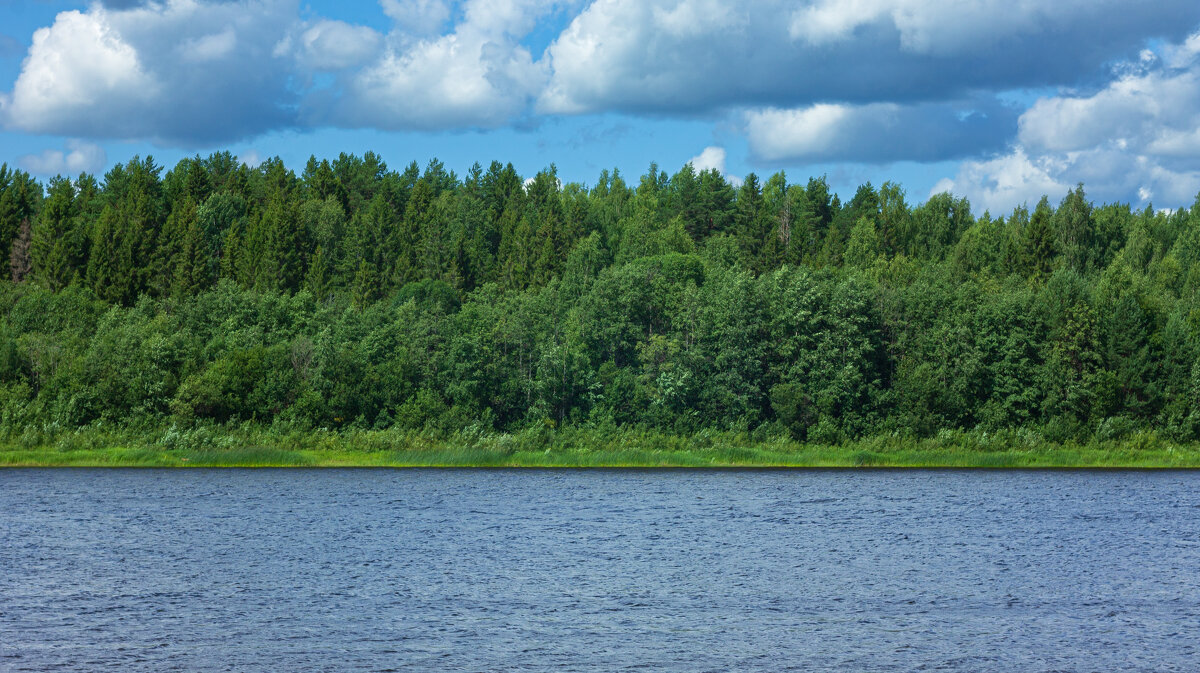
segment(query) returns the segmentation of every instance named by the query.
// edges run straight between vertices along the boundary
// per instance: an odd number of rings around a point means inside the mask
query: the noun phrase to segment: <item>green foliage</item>
[[[67,428],[98,427],[154,432],[164,445],[195,448],[235,428],[267,428],[279,433],[397,433],[406,439],[510,432],[518,451],[545,449],[581,428],[604,437],[630,432],[656,443],[712,432],[824,444],[858,443],[854,461],[874,465],[895,450],[863,437],[952,438],[980,449],[998,432],[1014,447],[1027,435],[1060,442],[1120,442],[1153,436],[1180,442],[1200,440],[1200,204],[1168,213],[1091,204],[1079,186],[1053,207],[1049,198],[999,217],[972,217],[969,203],[945,193],[911,206],[897,184],[863,185],[844,205],[822,177],[791,185],[782,172],[763,180],[750,174],[736,190],[719,172],[684,168],[670,176],[655,165],[631,187],[618,171],[604,171],[595,185],[561,184],[553,165],[525,182],[511,165],[473,166],[461,179],[438,161],[393,172],[376,154],[310,161],[298,177],[276,159],[252,169],[223,153],[184,159],[166,174],[148,157],[117,165],[100,182],[88,175],[40,183],[0,166],[0,244],[13,272],[0,288],[0,436],[25,444]]]

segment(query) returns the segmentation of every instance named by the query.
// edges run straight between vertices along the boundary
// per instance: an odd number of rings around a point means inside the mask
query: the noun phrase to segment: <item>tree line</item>
[[[974,217],[968,201],[941,193],[913,206],[897,184],[863,185],[844,203],[821,177],[792,185],[782,171],[763,181],[752,174],[736,187],[715,170],[666,172],[654,165],[633,184],[617,171],[603,171],[594,185],[562,184],[552,167],[525,181],[510,164],[473,165],[461,178],[436,160],[395,172],[375,153],[309,162],[299,176],[275,158],[251,169],[227,152],[181,160],[171,171],[139,156],[97,177],[56,177],[43,184],[23,172],[0,166],[0,258],[9,260],[9,276],[0,286],[0,428],[11,436],[28,428],[249,422],[303,428],[513,429],[538,426],[645,426],[689,434],[705,429],[757,429],[829,444],[882,432],[925,437],[946,429],[1027,430],[1057,441],[1093,437],[1117,438],[1147,427],[1183,442],[1200,437],[1200,204],[1171,211],[1090,202],[1079,185],[1054,205],[1045,196],[1034,207]]]

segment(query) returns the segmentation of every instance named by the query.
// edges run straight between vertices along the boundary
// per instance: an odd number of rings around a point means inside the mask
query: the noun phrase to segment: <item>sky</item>
[[[1137,208],[1189,208],[1200,191],[1200,3],[1193,0],[753,0],[385,0],[347,3],[328,0],[113,0],[85,3],[50,0],[0,0],[0,160],[46,179],[56,174],[103,173],[115,163],[150,154],[167,167],[186,156],[229,150],[251,165],[276,155],[299,173],[308,158],[375,151],[393,168],[437,158],[461,175],[475,162],[509,161],[526,177],[554,164],[562,181],[593,184],[604,168],[640,177],[652,162],[672,174],[689,161],[698,169],[717,168],[736,183],[752,172],[764,177],[783,169],[792,183],[823,175],[847,199],[861,183],[898,182],[914,204],[944,190],[969,199],[975,210],[1001,214],[1049,195],[1055,204],[1079,182],[1096,202],[1127,202]]]

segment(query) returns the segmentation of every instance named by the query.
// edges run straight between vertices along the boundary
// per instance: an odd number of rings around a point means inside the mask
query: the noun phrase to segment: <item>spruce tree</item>
[[[308,245],[309,237],[298,215],[294,200],[285,200],[277,198],[271,202],[263,216],[262,225],[266,235],[264,261],[264,284],[273,289],[294,292],[299,288],[305,276],[308,254]]]
[[[1021,257],[1022,267],[1026,274],[1036,277],[1047,277],[1053,269],[1056,252],[1054,233],[1051,222],[1053,215],[1047,197],[1043,196],[1036,207],[1024,232]]]
[[[116,209],[106,204],[93,229],[87,273],[88,284],[99,299],[111,302],[118,302],[122,300],[121,290],[118,286],[118,278],[121,273],[119,262],[118,222],[119,218]]]
[[[41,284],[52,291],[60,290],[72,282],[83,260],[77,256],[79,245],[76,239],[79,235],[76,225],[79,214],[75,199],[75,189],[70,180],[58,177],[50,179],[47,197],[43,202],[41,211],[33,226],[31,252],[31,259],[34,275]]]

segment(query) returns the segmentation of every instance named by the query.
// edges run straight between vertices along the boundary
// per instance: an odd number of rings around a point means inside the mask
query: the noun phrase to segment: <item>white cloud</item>
[[[60,12],[51,26],[38,30],[3,112],[3,122],[6,127],[29,132],[94,137],[151,139],[178,145],[232,140],[290,123],[289,80],[295,64],[271,52],[297,21],[297,0],[251,0],[241,3],[202,3],[195,0],[169,0],[125,9],[109,9],[95,3],[86,11]]]
[[[1011,153],[988,161],[965,161],[960,165],[957,176],[953,179],[943,179],[936,184],[931,193],[949,192],[967,197],[976,210],[987,209],[999,214],[1005,212],[1018,205],[1036,203],[1042,195],[1064,195],[1068,189],[1067,185],[1054,178],[1051,174],[1061,172],[1046,159],[1031,160],[1022,149],[1018,148]]]
[[[839,135],[845,131],[845,123],[850,112],[848,106],[832,104],[818,104],[802,109],[784,110],[773,108],[748,112],[746,116],[746,125],[748,138],[752,152],[764,160],[770,161],[826,153],[839,139]]]
[[[709,146],[687,162],[698,172],[715,169],[727,179],[735,188],[741,186],[744,181],[742,177],[730,175],[726,172],[727,151],[722,147],[716,146]]]
[[[730,106],[793,107],[825,103],[911,102],[960,98],[974,91],[1075,84],[1102,64],[1142,47],[1149,35],[1183,39],[1185,29],[1200,20],[1200,6],[1192,0],[1162,0],[1151,5],[1133,0],[983,0],[967,3],[956,0],[818,0],[799,5],[788,0],[760,0],[751,5],[737,0],[596,0],[574,19],[545,52],[553,73],[537,107],[544,113],[573,114],[618,109],[627,111],[708,112]]]
[[[989,161],[964,162],[955,178],[938,184],[969,196],[976,205],[1001,210],[1043,194],[1063,194],[1066,186],[1081,182],[1092,196],[1104,201],[1126,201],[1143,205],[1155,198],[1170,206],[1190,205],[1200,187],[1200,63],[1192,55],[1200,45],[1199,32],[1179,43],[1164,46],[1158,55],[1141,53],[1135,63],[1116,65],[1113,80],[1092,94],[1042,97],[1020,116],[1016,143],[1009,153]]]
[[[686,2],[679,2],[672,7],[655,6],[651,8],[655,24],[658,28],[675,37],[682,38],[706,35],[715,31],[743,25],[744,21],[737,5],[732,5],[722,0],[693,0]]]
[[[848,0],[839,3],[823,2],[798,9],[792,15],[789,27],[789,35],[794,39],[800,39],[810,44],[821,45],[847,39],[858,26],[875,20],[881,12],[883,3],[860,0]]]
[[[722,175],[735,187],[742,186],[743,179],[736,175],[731,175],[725,172],[726,153],[724,149],[714,145],[704,149],[697,155],[687,160],[697,172],[704,170],[715,170]]]
[[[1031,150],[1058,151],[1082,150],[1111,142],[1164,153],[1194,154],[1198,146],[1193,142],[1181,148],[1180,141],[1192,136],[1200,124],[1200,69],[1185,71],[1158,71],[1118,79],[1096,94],[1085,97],[1056,97],[1040,99],[1020,117],[1019,140]]]
[[[620,0],[378,0],[394,24],[389,32],[302,13],[300,0],[109,2],[58,14],[53,24],[37,32],[11,92],[0,92],[0,123],[11,130],[89,138],[133,138],[190,147],[236,142],[273,129],[333,127],[396,130],[453,130],[523,125],[545,114],[621,113],[730,120],[745,133],[750,159],[760,164],[971,160],[947,184],[971,190],[994,202],[1082,180],[1128,198],[1148,194],[1165,200],[1190,188],[1200,154],[1200,34],[1186,35],[1200,20],[1200,5],[1193,0],[1160,0],[1149,5],[1131,0],[981,0],[971,3],[937,0]],[[1046,96],[1023,114],[997,102],[995,92],[1014,88],[1080,86],[1120,57],[1109,84],[1096,91]],[[528,46],[546,40],[543,30],[566,11],[575,15],[541,53]],[[693,159],[699,165],[724,166],[723,148],[710,147]],[[66,166],[70,152],[31,159]],[[1148,52],[1148,37],[1170,41]]]
[[[17,161],[20,166],[31,173],[44,176],[62,175],[76,175],[84,172],[93,173],[101,171],[105,167],[107,159],[105,151],[98,145],[75,139],[66,140],[66,151],[55,149],[48,149],[38,154],[21,156]]]
[[[1131,4],[1122,0],[1058,0],[1052,3],[1041,0],[976,0],[970,3],[959,0],[817,0],[797,9],[790,14],[789,33],[792,38],[809,45],[822,46],[855,38],[857,30],[880,26],[898,34],[901,49],[915,53],[944,54],[976,50],[984,46],[1001,43],[1015,34],[1056,34],[1083,14],[1091,12],[1121,11]]]
[[[769,163],[826,161],[857,161],[875,163],[900,160],[933,161],[970,156],[1002,149],[1016,127],[1016,112],[994,100],[981,99],[910,105],[883,103],[856,105],[821,103],[802,108],[788,109],[770,108],[749,110],[744,114],[745,130],[752,155],[759,161]]]
[[[88,14],[72,11],[60,13],[53,26],[39,29],[34,33],[32,45],[5,109],[7,121],[18,128],[36,132],[53,132],[69,125],[79,117],[109,104],[111,98],[124,102],[126,107],[143,104],[151,98],[159,87],[154,78],[146,72],[136,50],[126,42],[108,20],[108,13],[100,8]]]
[[[1200,53],[1200,32],[1191,34],[1183,43],[1176,45],[1168,45],[1164,50],[1164,59],[1168,67],[1173,68],[1185,68],[1193,64]]]
[[[988,209],[995,213],[1004,212],[1017,205],[1035,202],[1044,194],[1054,201],[1077,183],[1083,183],[1090,197],[1103,202],[1130,202],[1136,205],[1145,205],[1152,199],[1160,200],[1159,205],[1180,206],[1191,204],[1200,186],[1200,169],[1168,167],[1150,157],[1132,154],[1111,148],[1096,148],[1078,152],[1031,155],[1018,145],[1011,152],[991,160],[962,162],[955,178],[939,181],[933,192],[948,191],[968,197],[976,211]]]
[[[765,0],[754,11],[729,0],[678,0],[672,1],[596,0],[577,16],[545,52],[553,72],[549,85],[539,96],[538,110],[553,114],[574,114],[633,104],[649,107],[692,106],[697,95],[728,83],[730,74],[726,60],[734,64],[743,59],[722,53],[733,41],[745,48],[744,41],[756,37],[749,25],[751,19],[778,10],[775,0]],[[759,45],[769,52],[771,42],[778,43],[782,30],[776,29],[777,35]],[[741,75],[754,80],[758,75],[750,70]]]
[[[360,65],[368,61],[378,54],[383,38],[375,31],[369,27],[352,25],[341,21],[327,20],[319,20],[307,28],[302,32],[299,40],[302,50],[299,56],[306,65],[318,70],[339,70]]]
[[[714,169],[723,174],[725,173],[726,160],[727,154],[724,148],[716,146],[708,146],[700,154],[692,158],[688,161],[696,171],[705,171]]]
[[[433,129],[502,126],[526,114],[531,100],[544,85],[548,73],[518,41],[532,30],[538,17],[555,5],[547,0],[469,0],[463,8],[464,18],[448,35],[393,45],[381,59],[354,75],[347,85],[347,95],[331,110],[329,120],[338,125],[390,129]]]

